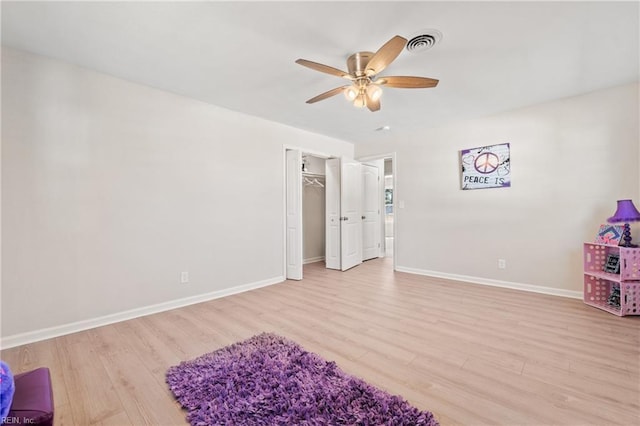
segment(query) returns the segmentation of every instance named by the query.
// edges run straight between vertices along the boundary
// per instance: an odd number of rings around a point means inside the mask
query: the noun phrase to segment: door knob
[[[364,220],[366,219],[366,216],[362,215],[364,216],[361,216],[361,219]]]

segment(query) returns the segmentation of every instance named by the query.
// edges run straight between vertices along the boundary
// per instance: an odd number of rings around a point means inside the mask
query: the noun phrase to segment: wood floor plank
[[[121,402],[114,392],[115,386],[108,375],[99,359],[99,351],[92,345],[92,340],[89,336],[93,330],[53,339],[59,350],[62,375],[69,399],[74,402],[70,406],[74,425],[94,425],[121,412],[123,408]],[[54,403],[58,396],[54,393]]]
[[[432,278],[393,271],[391,258],[371,260],[345,272],[327,270],[322,262],[305,265],[303,281],[288,281],[245,293],[2,351],[1,356],[17,373],[45,365],[51,369],[56,407],[56,425],[186,425],[186,412],[180,408],[165,383],[165,374],[168,367],[263,332],[276,332],[333,361],[345,372],[360,377],[392,394],[400,394],[418,408],[432,410],[443,425],[640,425],[640,317],[620,318],[571,299]]]

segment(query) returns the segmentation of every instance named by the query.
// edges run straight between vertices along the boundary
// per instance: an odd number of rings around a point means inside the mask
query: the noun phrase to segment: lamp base
[[[631,236],[630,227],[629,223],[625,223],[623,227],[623,240],[625,241],[620,243],[619,246],[626,247],[635,248],[639,246],[631,243],[632,238]]]

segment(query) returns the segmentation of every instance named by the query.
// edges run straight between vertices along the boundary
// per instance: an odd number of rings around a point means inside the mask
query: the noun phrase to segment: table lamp
[[[617,209],[613,216],[607,219],[607,222],[612,223],[624,223],[623,230],[623,237],[624,243],[620,242],[620,246],[627,247],[637,247],[637,245],[631,243],[631,235],[629,222],[633,222],[640,221],[640,213],[634,205],[631,199],[625,200],[617,200]]]

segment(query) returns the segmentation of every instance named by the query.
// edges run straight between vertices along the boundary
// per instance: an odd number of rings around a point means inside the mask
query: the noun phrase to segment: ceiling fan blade
[[[379,49],[371,58],[367,64],[365,72],[368,77],[379,73],[398,57],[408,40],[400,36],[396,35]]]
[[[306,103],[310,104],[323,100],[341,93],[350,86],[343,86],[341,87],[335,88],[316,96],[306,101]]]
[[[367,93],[366,100],[366,105],[369,110],[373,112],[380,110],[380,99],[375,100],[373,99]]]
[[[423,77],[403,76],[384,76],[386,77],[381,77],[375,80],[375,83],[383,86],[395,88],[429,88],[437,86],[439,80],[435,79],[427,78]]]
[[[310,61],[303,59],[299,59],[294,62],[301,65],[312,69],[318,71],[332,75],[352,80],[353,78],[351,75],[341,70],[322,64]]]

